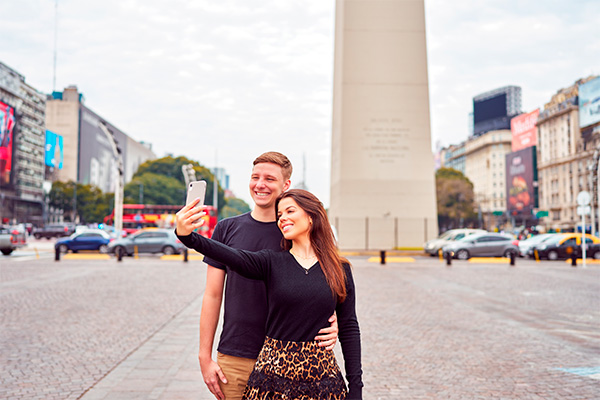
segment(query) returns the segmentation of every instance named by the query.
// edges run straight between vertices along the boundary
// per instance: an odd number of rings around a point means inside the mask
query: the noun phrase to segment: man
[[[208,264],[206,288],[203,300],[200,321],[200,337],[199,360],[204,380],[209,390],[220,400],[237,400],[241,398],[250,374],[264,342],[267,311],[266,293],[264,283],[242,277],[218,261],[205,257],[204,261]],[[216,227],[212,238],[235,248],[256,251],[263,249],[281,250],[280,246],[282,235],[276,223],[275,201],[280,194],[288,189],[291,183],[292,165],[286,156],[277,152],[266,152],[254,160],[249,187],[255,206],[251,212],[220,221]],[[334,347],[337,336],[337,322],[334,315],[330,318],[331,326],[321,330],[315,339],[330,350]],[[224,291],[225,289],[224,323],[218,347],[217,361],[212,360],[212,349]],[[224,282],[227,275],[227,286]]]

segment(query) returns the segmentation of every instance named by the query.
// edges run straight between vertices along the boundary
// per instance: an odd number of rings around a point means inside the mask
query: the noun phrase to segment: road
[[[517,267],[496,263],[453,262],[450,268],[435,258],[421,257],[381,265],[364,257],[352,257],[358,296],[357,305],[362,334],[365,399],[591,399],[600,397],[600,265],[573,268],[567,263],[517,260]],[[212,399],[202,383],[197,362],[197,324],[205,280],[205,268],[200,261],[166,261],[154,256],[117,260],[55,260],[48,249],[32,253],[22,252],[0,259],[0,399]],[[338,360],[343,363],[338,345]]]

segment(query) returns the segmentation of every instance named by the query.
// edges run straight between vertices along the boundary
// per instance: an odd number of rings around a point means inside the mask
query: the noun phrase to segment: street
[[[364,399],[591,399],[600,397],[600,264],[574,268],[564,262],[541,262],[519,259],[513,268],[506,263],[454,261],[449,268],[437,258],[421,257],[405,258],[382,265],[363,256],[353,256],[359,320],[362,331]],[[164,260],[157,256],[105,260],[65,258],[56,263],[50,251],[35,253],[0,258],[0,360],[0,399],[212,399],[204,385],[197,362],[198,322],[205,279],[205,266],[199,261]],[[336,351],[340,364],[344,363],[338,344]]]

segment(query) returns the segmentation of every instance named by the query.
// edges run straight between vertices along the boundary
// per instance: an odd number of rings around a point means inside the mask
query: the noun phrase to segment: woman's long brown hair
[[[298,205],[303,210],[309,215],[312,220],[312,224],[309,234],[310,241],[319,261],[327,282],[333,293],[341,303],[344,301],[347,295],[345,274],[342,263],[349,263],[347,259],[343,258],[338,253],[332,229],[325,210],[318,198],[308,191],[299,189],[292,189],[281,194],[276,201],[275,206],[276,213],[278,213],[278,206],[280,201],[285,198],[292,198]],[[283,238],[282,243],[283,250],[290,250],[292,247],[292,241]]]

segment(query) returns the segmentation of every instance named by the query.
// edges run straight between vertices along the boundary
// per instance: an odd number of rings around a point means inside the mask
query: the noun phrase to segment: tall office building
[[[343,249],[362,248],[382,249],[398,246],[421,246],[426,240],[437,236],[437,216],[433,158],[431,147],[424,1],[391,1],[387,0],[357,1],[337,0],[336,7],[331,186],[330,219],[337,229],[339,246]]]
[[[45,102],[46,96],[25,82],[25,78],[17,72],[4,64],[0,62],[0,223],[7,224],[20,222],[42,223],[43,217],[43,198],[45,130]]]

